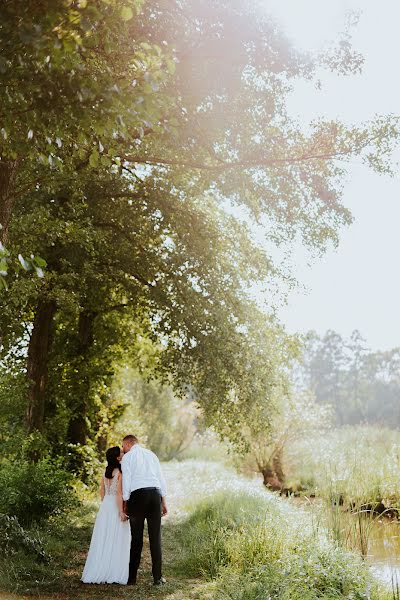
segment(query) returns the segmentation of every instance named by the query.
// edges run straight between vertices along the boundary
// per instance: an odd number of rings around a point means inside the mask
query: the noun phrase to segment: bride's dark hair
[[[109,448],[106,452],[107,465],[105,471],[105,477],[109,479],[113,479],[113,471],[118,468],[121,472],[121,466],[118,458],[121,452],[120,447],[116,446],[116,447]]]

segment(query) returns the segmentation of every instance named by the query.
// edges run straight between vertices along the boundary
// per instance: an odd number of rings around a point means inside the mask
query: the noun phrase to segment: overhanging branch
[[[296,157],[263,159],[259,158],[230,162],[220,162],[217,164],[206,164],[200,161],[188,160],[171,159],[159,157],[141,156],[135,156],[127,155],[122,157],[124,161],[140,164],[174,166],[196,169],[213,172],[222,172],[230,169],[245,168],[257,168],[285,165],[296,164],[313,160],[328,160],[348,156],[352,153],[351,149],[345,151],[329,153],[304,155]]]

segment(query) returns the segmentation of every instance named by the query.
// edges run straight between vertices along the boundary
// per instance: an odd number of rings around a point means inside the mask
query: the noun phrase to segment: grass
[[[62,519],[53,520],[38,532],[45,548],[52,558],[49,563],[40,565],[19,552],[0,561],[0,600],[21,600],[32,596],[46,600],[121,600],[125,598],[179,600],[334,600],[341,598],[356,600],[385,600],[396,597],[382,594],[361,559],[330,541],[322,528],[316,524],[307,512],[265,491],[259,480],[247,480],[218,462],[189,460],[164,465],[169,485],[169,502],[170,514],[163,527],[163,540],[167,585],[161,588],[152,588],[148,547],[144,548],[144,558],[138,586],[134,589],[123,586],[87,586],[79,582],[88,546],[97,505],[92,501],[86,501],[81,509]]]
[[[364,504],[376,504],[382,501],[386,507],[400,508],[400,431],[374,426],[356,426],[338,429],[319,435],[314,435],[296,443],[288,449],[286,460],[288,467],[288,486],[305,488],[309,492],[314,492],[320,497],[330,498],[334,493],[344,504],[360,506]]]
[[[2,589],[17,594],[17,598],[32,597],[83,600],[91,599],[114,600],[134,597],[140,600],[155,598],[186,599],[191,591],[200,586],[201,582],[192,581],[174,567],[177,551],[174,522],[166,523],[163,529],[163,540],[165,559],[165,568],[169,581],[165,589],[154,588],[151,584],[152,580],[148,545],[145,544],[143,560],[139,583],[135,589],[115,585],[82,585],[80,579],[88,547],[97,505],[89,503],[83,506],[79,512],[70,514],[65,520],[54,521],[40,531],[40,536],[47,553],[52,557],[49,564],[39,564],[21,552],[0,563],[0,585]]]
[[[314,514],[318,515],[318,506],[322,523],[329,528],[331,538],[342,547],[357,551],[365,558],[368,553],[369,541],[377,522],[382,515],[396,516],[400,510],[400,431],[372,426],[357,426],[337,429],[322,435],[315,435],[294,444],[287,452],[286,461],[288,469],[288,485],[294,488],[305,490],[304,495],[315,494],[317,500],[313,505]],[[395,589],[392,597],[398,593]]]
[[[356,600],[379,600],[384,596],[361,558],[329,542],[324,532],[315,528],[310,517],[297,508],[292,508],[271,496],[224,493],[200,503],[182,529],[181,545],[185,550],[181,565],[194,577],[206,577],[215,582],[215,598],[238,600],[333,600],[341,598]]]

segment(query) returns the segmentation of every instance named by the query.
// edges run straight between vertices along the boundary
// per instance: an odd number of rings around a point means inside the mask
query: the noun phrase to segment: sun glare
[[[291,40],[299,47],[305,50],[312,50],[319,49],[332,40],[342,31],[345,23],[346,16],[346,12],[355,8],[355,2],[350,0],[342,0],[334,3],[324,2],[320,0],[270,0],[266,2],[266,9],[278,18],[278,20],[284,28]]]

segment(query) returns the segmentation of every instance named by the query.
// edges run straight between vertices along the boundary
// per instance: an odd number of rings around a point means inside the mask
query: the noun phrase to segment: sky
[[[315,259],[309,267],[309,257],[299,248],[292,261],[294,274],[303,287],[289,293],[287,304],[279,310],[279,316],[290,332],[303,332],[313,329],[320,333],[332,328],[345,337],[358,328],[372,350],[386,350],[400,345],[400,231],[400,175],[393,178],[373,173],[356,159],[352,161],[345,187],[344,203],[352,212],[355,223],[341,231],[339,249],[329,250],[323,258]],[[400,114],[400,79],[398,65],[400,54],[400,2],[395,0],[338,0],[331,2],[320,0],[265,0],[267,9],[274,14],[289,36],[298,47],[309,50],[322,48],[330,40],[334,40],[344,28],[346,10],[360,10],[360,21],[353,31],[353,46],[364,55],[365,60],[362,75],[341,78],[331,74],[324,75],[322,91],[317,91],[313,85],[302,83],[297,86],[290,100],[290,111],[306,123],[316,116],[337,117],[355,123],[372,118],[377,114]]]

